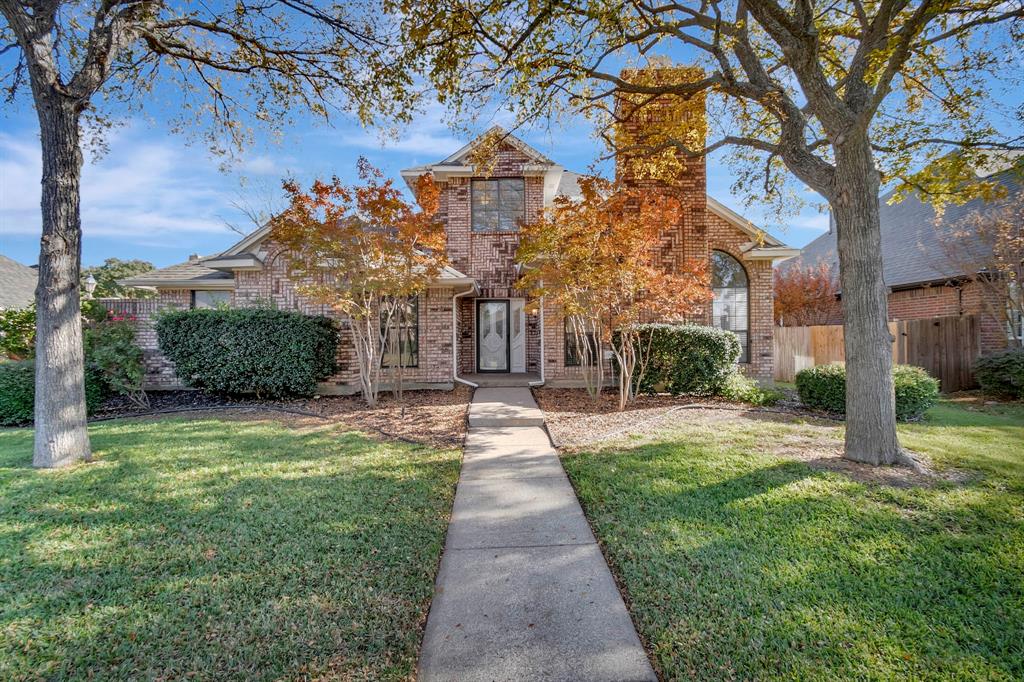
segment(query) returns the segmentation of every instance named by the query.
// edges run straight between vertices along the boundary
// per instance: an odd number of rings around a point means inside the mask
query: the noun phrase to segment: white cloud
[[[803,214],[794,222],[793,227],[824,232],[829,229],[829,214],[825,213],[807,214]]]
[[[431,161],[444,158],[461,148],[465,143],[454,135],[444,121],[442,109],[438,105],[428,106],[426,111],[415,118],[414,122],[397,131],[377,130],[353,127],[352,131],[339,131],[337,141],[343,146],[429,156]]]
[[[87,161],[82,170],[81,210],[84,236],[120,237],[131,243],[150,243],[185,233],[224,233],[226,228],[214,211],[229,202],[221,189],[227,182],[201,150],[189,148],[177,140],[161,138],[150,129],[128,130],[111,138],[109,152],[95,163]],[[40,202],[41,157],[38,142],[30,137],[0,133],[0,235],[38,235],[41,229]]]
[[[265,155],[257,155],[245,158],[240,167],[243,172],[254,175],[265,175],[284,174],[279,163],[269,156]]]

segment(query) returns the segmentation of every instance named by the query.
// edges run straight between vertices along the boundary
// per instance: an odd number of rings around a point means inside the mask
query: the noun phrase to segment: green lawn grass
[[[1024,677],[1024,409],[972,411],[945,402],[932,410],[924,423],[900,426],[905,446],[927,454],[937,468],[955,467],[975,470],[966,484],[905,488],[866,483],[766,453],[764,443],[798,434],[808,426],[751,419],[711,424],[687,423],[687,417],[660,437],[567,456],[564,462],[613,568],[625,586],[635,621],[665,679],[1019,679]]]
[[[336,427],[301,430],[270,421],[170,420],[109,422],[89,428],[98,462],[61,471],[31,470],[31,431],[0,429],[0,679],[281,679],[406,679],[412,676],[458,473],[458,452],[379,442]]]

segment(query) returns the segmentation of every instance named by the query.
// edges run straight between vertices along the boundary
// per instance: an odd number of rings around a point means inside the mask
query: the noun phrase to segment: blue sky
[[[287,130],[279,141],[255,144],[230,170],[221,170],[222,159],[212,157],[206,149],[141,118],[128,118],[108,135],[109,152],[99,158],[87,158],[82,178],[83,264],[94,265],[109,257],[146,259],[161,267],[184,260],[192,253],[211,254],[225,249],[240,238],[226,223],[247,231],[254,228],[236,204],[262,209],[281,205],[280,179],[293,174],[301,180],[335,175],[352,180],[357,156],[364,155],[397,181],[401,168],[442,159],[466,143],[446,127],[439,109],[427,109],[395,139],[361,127],[353,121],[337,117],[330,126],[309,119]],[[35,114],[26,103],[0,116],[0,253],[30,265],[38,260],[40,227],[39,206],[40,155]],[[729,194],[733,176],[717,156],[708,160],[708,193],[795,246],[804,245],[827,227],[827,217],[810,210],[787,220],[783,230],[755,210],[746,210]],[[520,134],[527,142],[571,170],[585,171],[603,151],[599,142],[593,140],[585,124],[576,123],[551,131]],[[477,130],[484,130],[494,121],[481,120]]]

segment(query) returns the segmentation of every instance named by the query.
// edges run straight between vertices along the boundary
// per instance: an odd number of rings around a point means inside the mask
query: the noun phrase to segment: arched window
[[[713,326],[734,332],[738,337],[741,347],[739,362],[746,363],[750,361],[749,338],[749,283],[746,271],[739,261],[727,253],[715,250],[711,255],[713,302]]]

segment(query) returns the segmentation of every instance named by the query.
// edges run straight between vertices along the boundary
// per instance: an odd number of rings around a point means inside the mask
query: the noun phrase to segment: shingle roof
[[[898,204],[888,204],[892,191],[880,197],[881,246],[883,261],[883,275],[886,286],[897,287],[952,279],[965,275],[949,263],[942,242],[942,235],[950,233],[961,220],[971,213],[985,207],[984,199],[976,199],[963,204],[947,206],[940,223],[936,226],[934,208],[913,193]],[[825,261],[835,272],[838,268],[835,228],[804,246],[800,257],[779,266],[782,270],[795,264],[814,265]],[[1002,184],[1011,195],[1022,190],[1022,178],[1018,171],[1009,170],[993,175],[988,178]]]
[[[0,309],[15,309],[27,307],[32,304],[38,279],[38,272],[33,268],[24,265],[0,254]]]
[[[119,281],[120,284],[128,286],[156,286],[176,284],[187,284],[191,285],[214,284],[228,280],[233,280],[233,274],[213,269],[203,265],[203,259],[197,259],[133,276]]]

